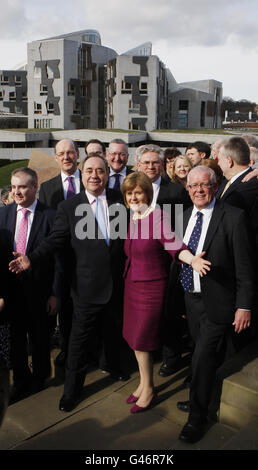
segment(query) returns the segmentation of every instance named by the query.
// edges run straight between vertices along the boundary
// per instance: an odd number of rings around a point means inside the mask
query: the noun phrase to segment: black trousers
[[[124,367],[121,364],[121,347],[123,344],[122,331],[120,319],[122,314],[120,305],[116,308],[112,298],[107,305],[80,303],[78,299],[74,299],[74,308],[72,326],[69,343],[67,363],[66,364],[66,375],[64,389],[64,395],[68,398],[74,398],[81,392],[88,369],[96,347],[99,343],[99,337],[102,338],[104,350],[105,358],[110,369],[117,371]]]
[[[50,328],[49,317],[46,311],[46,300],[40,305],[33,307],[23,300],[20,306],[17,305],[11,319],[11,364],[13,371],[13,379],[15,384],[24,384],[34,378],[43,381],[49,376],[51,371],[50,356],[50,347],[49,334]],[[28,364],[28,339],[30,344],[32,357],[33,377],[31,374]]]
[[[185,299],[188,323],[190,332],[195,343],[195,347],[192,359],[192,375],[190,391],[190,410],[189,421],[193,424],[200,424],[205,422],[208,414],[209,406],[213,391],[213,386],[215,381],[217,369],[223,361],[223,353],[231,327],[229,324],[218,324],[211,321],[207,316],[201,294],[195,294],[185,293]]]

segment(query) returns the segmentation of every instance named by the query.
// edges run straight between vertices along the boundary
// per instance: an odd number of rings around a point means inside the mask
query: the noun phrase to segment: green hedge
[[[0,160],[0,188],[2,188],[7,185],[10,184],[11,175],[12,171],[19,167],[29,166],[28,165],[28,160],[24,160],[12,161],[12,163],[11,164],[9,160]]]

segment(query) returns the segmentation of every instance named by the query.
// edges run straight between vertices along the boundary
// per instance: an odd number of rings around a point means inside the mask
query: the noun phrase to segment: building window
[[[74,105],[73,110],[73,114],[81,114],[81,107],[80,103],[75,102]]]
[[[39,103],[34,102],[34,114],[41,114],[42,112],[42,105],[43,104]]]
[[[48,93],[48,86],[46,85],[40,84],[40,96],[47,95]]]
[[[140,104],[138,103],[134,103],[133,100],[130,99],[129,102],[129,113],[139,113],[140,111]]]
[[[9,93],[9,100],[11,101],[15,101],[16,99],[16,92],[14,91],[10,92]]]
[[[19,75],[15,75],[15,83],[17,84],[21,84],[22,80],[21,76]]]
[[[50,102],[47,102],[46,104],[48,114],[49,113],[54,113],[54,104]]]
[[[5,75],[1,75],[0,81],[1,79],[1,84],[4,85],[9,84],[9,77]]]
[[[74,85],[69,82],[68,85],[68,96],[74,96],[75,94],[75,85]]]
[[[22,101],[27,101],[28,99],[27,95],[27,91],[23,91],[22,94]]]
[[[4,97],[5,93],[5,90],[1,90],[0,93],[0,101],[2,101]]]
[[[202,101],[201,104],[200,120],[200,127],[205,127],[205,105],[206,105],[205,101]]]
[[[147,94],[148,92],[148,83],[146,82],[141,82],[140,85],[140,89],[139,87],[140,94]]]
[[[35,119],[34,122],[34,128],[37,129],[49,129],[53,127],[53,120],[51,119]]]
[[[179,106],[178,123],[178,127],[181,128],[187,128],[188,126],[188,113],[189,101],[187,100],[179,100]]]
[[[47,64],[46,66],[46,70],[47,78],[49,79],[53,79],[54,77],[54,71],[52,67],[50,66],[52,65]]]
[[[124,81],[123,79],[122,81],[121,90],[122,94],[131,94],[132,90],[132,83]]]

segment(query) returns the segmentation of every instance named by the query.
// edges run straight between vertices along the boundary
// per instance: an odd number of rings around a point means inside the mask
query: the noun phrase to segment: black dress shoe
[[[204,433],[204,426],[202,425],[194,425],[188,422],[187,422],[183,428],[179,436],[179,439],[185,442],[189,443],[193,443],[197,442],[203,437]]]
[[[179,363],[179,359],[172,364],[169,364],[165,362],[163,362],[159,370],[159,375],[163,377],[166,377],[173,374],[178,371]]]
[[[60,400],[59,405],[59,410],[63,411],[68,412],[72,411],[76,406],[77,405],[77,401],[76,398],[72,397],[73,398],[66,398],[65,395],[63,395]]]
[[[177,408],[182,411],[187,412],[189,413],[190,411],[190,404],[189,400],[185,401],[181,401],[177,402]]]

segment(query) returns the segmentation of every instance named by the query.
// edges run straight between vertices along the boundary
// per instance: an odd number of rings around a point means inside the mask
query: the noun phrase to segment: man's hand
[[[245,176],[242,180],[242,182],[246,182],[251,180],[252,179],[256,177],[258,178],[258,168],[255,169],[251,172],[247,173]]]
[[[9,264],[9,269],[10,271],[15,273],[18,274],[29,269],[31,265],[29,258],[25,255],[21,253],[13,252],[14,258]]]
[[[236,333],[239,333],[249,327],[251,323],[251,314],[250,310],[241,309],[237,309],[235,313],[235,318],[233,324]]]
[[[206,271],[210,271],[210,268],[211,262],[207,260],[203,259],[203,255],[204,256],[206,252],[204,251],[198,255],[194,256],[191,264],[193,269],[202,277],[208,272]]]
[[[60,300],[58,297],[51,295],[53,296],[50,296],[47,302],[47,311],[48,315],[53,316],[57,314],[59,310],[60,306]]]
[[[4,299],[2,298],[0,298],[0,311],[1,313],[4,309],[5,305]]]

